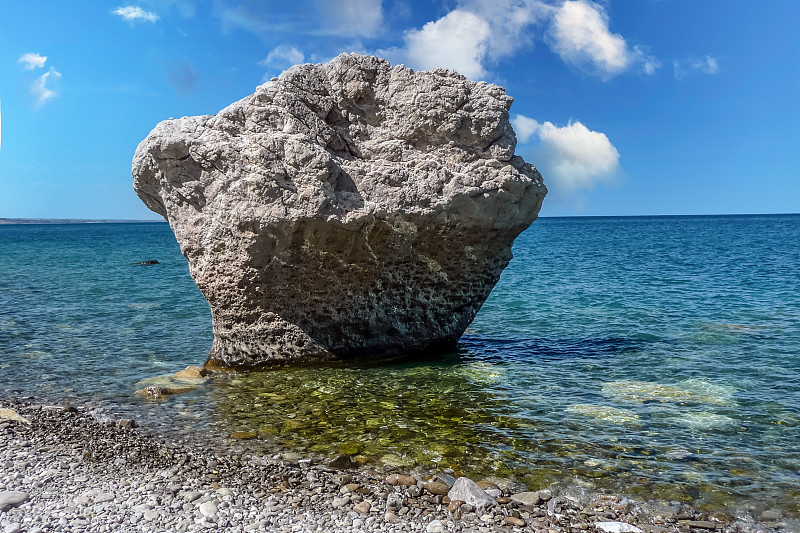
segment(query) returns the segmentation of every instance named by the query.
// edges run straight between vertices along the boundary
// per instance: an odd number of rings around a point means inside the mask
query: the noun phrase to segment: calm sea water
[[[204,360],[212,340],[209,308],[193,282],[170,229],[165,223],[133,224],[0,225],[0,394],[73,401],[138,419],[149,430],[174,436],[200,437],[211,446],[243,446],[265,452],[281,447],[321,455],[353,454],[361,460],[413,468],[451,468],[457,473],[515,479],[534,489],[562,481],[649,498],[677,500],[738,513],[800,515],[800,215],[751,216],[540,219],[514,243],[515,257],[464,338],[459,352],[437,360],[385,365],[357,363],[213,377],[188,393],[159,403],[138,398],[132,393],[147,383],[172,382],[163,376]],[[227,440],[232,431],[253,431],[259,438],[244,443]],[[158,266],[132,266],[133,262],[158,259]]]

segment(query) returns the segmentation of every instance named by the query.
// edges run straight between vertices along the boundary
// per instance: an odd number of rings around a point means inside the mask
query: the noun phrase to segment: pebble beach
[[[5,533],[57,531],[189,531],[216,530],[236,532],[265,531],[296,532],[330,531],[355,532],[445,532],[534,531],[540,533],[595,531],[617,533],[791,531],[791,525],[777,523],[772,527],[717,512],[701,512],[674,502],[646,502],[606,493],[592,493],[575,486],[555,486],[533,492],[518,486],[504,486],[503,480],[457,480],[445,472],[410,472],[353,463],[347,455],[328,462],[288,453],[267,456],[245,453],[218,454],[204,449],[202,442],[166,441],[137,427],[135,420],[100,418],[86,406],[38,405],[31,399],[3,398],[0,402],[0,531]]]

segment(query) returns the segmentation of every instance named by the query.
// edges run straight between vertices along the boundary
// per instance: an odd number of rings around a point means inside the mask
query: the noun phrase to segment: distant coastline
[[[61,219],[39,218],[0,218],[0,225],[21,224],[80,224],[103,223],[157,223],[166,222],[163,220],[145,220],[123,219]]]

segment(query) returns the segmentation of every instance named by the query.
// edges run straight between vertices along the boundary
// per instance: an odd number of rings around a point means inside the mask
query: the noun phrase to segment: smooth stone
[[[18,533],[22,530],[22,526],[20,523],[14,522],[5,526],[4,531],[4,533]]]
[[[455,512],[461,508],[461,506],[465,504],[465,502],[460,500],[454,500],[449,503],[447,507],[447,511],[451,512]]]
[[[402,486],[407,487],[416,485],[417,481],[416,478],[410,475],[398,474],[390,474],[385,478],[386,483],[393,486]]]
[[[399,518],[396,513],[391,510],[388,510],[384,515],[384,520],[390,523],[395,523],[399,521]]]
[[[457,500],[461,500],[479,509],[496,504],[496,500],[486,493],[477,483],[470,479],[465,477],[461,477],[457,479],[452,488],[447,494],[451,501]]]
[[[483,489],[488,495],[494,498],[498,498],[502,495],[502,491],[499,489],[490,487],[490,488]]]
[[[196,500],[201,497],[201,493],[196,491],[189,491],[191,492],[186,492],[183,497],[184,501],[188,503],[194,502]]]
[[[439,495],[444,496],[448,494],[450,487],[445,483],[432,481],[424,484],[423,487],[431,493],[435,495]]]
[[[608,521],[604,522],[599,522],[595,523],[595,528],[606,533],[643,533],[641,529],[633,525],[624,522],[614,521]]]
[[[370,511],[371,503],[368,499],[357,504],[353,508],[353,510],[358,513],[364,515],[368,515]]]
[[[188,366],[183,370],[179,371],[174,374],[176,378],[199,379],[206,377],[207,371],[203,367],[197,366]]]
[[[350,502],[350,497],[346,496],[342,497],[334,497],[332,504],[332,507],[335,509],[342,507],[349,504]]]
[[[199,510],[202,515],[206,517],[212,517],[219,511],[215,503],[211,501],[207,501],[199,505]]]
[[[4,512],[10,509],[21,505],[29,500],[29,494],[21,491],[0,491],[0,511]]]
[[[516,517],[511,516],[507,516],[504,518],[504,522],[510,525],[517,527],[524,527],[526,523],[523,519]]]
[[[437,482],[444,483],[451,487],[455,484],[456,478],[448,474],[442,473],[433,476],[432,481]]]
[[[540,496],[539,492],[522,492],[520,493],[512,494],[510,498],[513,502],[531,507],[539,506],[543,501]]]
[[[442,533],[445,531],[445,527],[444,523],[440,520],[433,520],[427,525],[426,530],[427,533]]]

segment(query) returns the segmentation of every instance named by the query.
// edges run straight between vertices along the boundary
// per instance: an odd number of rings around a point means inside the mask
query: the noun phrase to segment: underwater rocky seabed
[[[202,439],[210,446],[246,448],[264,453],[280,449],[331,457],[345,452],[363,461],[409,469],[450,469],[459,474],[507,478],[536,489],[561,481],[652,499],[678,500],[709,509],[726,509],[767,521],[778,516],[800,518],[800,287],[799,216],[540,219],[515,243],[515,258],[461,343],[460,352],[435,360],[372,365],[363,362],[210,377],[191,392],[158,402],[137,399],[132,391],[203,359],[211,341],[208,307],[188,274],[167,224],[8,226],[0,228],[0,386],[3,393],[65,399],[136,419],[147,429],[161,434]],[[236,431],[254,432],[257,439],[233,442],[227,436]],[[159,259],[160,265],[132,266],[146,259]]]

